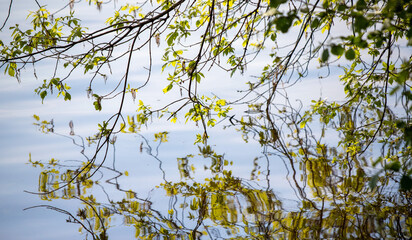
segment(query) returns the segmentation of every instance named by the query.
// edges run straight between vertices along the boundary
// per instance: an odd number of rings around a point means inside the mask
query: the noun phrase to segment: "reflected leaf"
[[[401,190],[408,191],[410,191],[412,188],[412,179],[411,177],[407,175],[403,175],[400,181],[400,186]]]

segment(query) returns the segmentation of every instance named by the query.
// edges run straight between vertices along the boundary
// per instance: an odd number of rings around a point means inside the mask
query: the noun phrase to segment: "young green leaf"
[[[321,62],[326,63],[328,61],[329,57],[329,51],[330,50],[326,49],[322,52],[321,61]]]
[[[356,55],[355,51],[351,48],[349,48],[345,53],[345,58],[348,60],[354,60],[356,56]]]
[[[406,191],[410,191],[412,188],[412,179],[411,177],[407,175],[403,175],[400,181],[400,189]]]
[[[345,51],[344,47],[343,47],[340,45],[332,45],[331,49],[331,53],[337,56],[341,56],[344,52]]]

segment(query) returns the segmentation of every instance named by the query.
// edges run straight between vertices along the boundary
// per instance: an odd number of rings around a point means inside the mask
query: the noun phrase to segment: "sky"
[[[73,145],[70,139],[52,134],[42,134],[34,124],[34,114],[45,120],[53,120],[56,126],[55,131],[67,135],[70,130],[68,124],[73,120],[75,133],[85,137],[96,132],[98,123],[106,119],[117,109],[115,104],[104,105],[101,112],[95,112],[91,99],[87,99],[85,90],[84,77],[78,74],[71,79],[72,99],[69,103],[53,96],[47,97],[44,102],[35,94],[34,89],[41,83],[41,79],[36,79],[29,69],[22,73],[21,83],[5,75],[0,75],[0,143],[0,239],[21,240],[25,239],[44,240],[55,239],[58,235],[60,240],[79,239],[78,226],[66,223],[66,217],[59,213],[39,208],[22,211],[26,208],[46,203],[37,196],[23,191],[37,191],[39,169],[34,168],[27,164],[30,154],[32,159],[46,161],[52,158],[64,160],[81,160],[80,149]],[[139,146],[142,140],[139,136],[119,136],[116,151],[116,167],[122,171],[127,170],[130,175],[124,183],[125,188],[130,187],[139,191],[144,196],[149,196],[151,189],[162,181],[162,174],[158,168],[158,162],[146,154],[139,152]],[[194,133],[202,130],[191,125],[185,125],[182,121],[177,124],[169,124],[160,121],[155,123],[149,128],[143,128],[141,134],[152,142],[154,133],[160,129],[170,131],[169,141],[161,146],[159,157],[164,162],[163,167],[168,170],[167,178],[176,179],[178,175],[176,158],[196,151],[196,146],[193,145]],[[213,139],[210,143],[218,153],[225,153],[226,158],[234,161],[233,171],[237,176],[249,177],[254,157],[261,156],[261,149],[256,143],[245,144],[235,131],[225,131],[223,136],[220,127],[209,131]],[[289,92],[291,99],[299,98],[304,101],[320,95],[331,98],[342,96],[341,92],[337,91],[337,82],[320,80],[315,75],[296,86]],[[219,71],[210,73],[210,83],[202,86],[204,90],[219,93],[227,93],[238,83],[236,79],[228,79],[224,73]],[[17,22],[24,26],[28,9],[32,9],[36,6],[34,1],[13,1],[12,14],[7,25]],[[286,199],[293,198],[291,191],[285,180],[285,171],[275,167],[272,171],[271,180],[277,184],[276,191]],[[165,87],[165,82],[153,81],[140,97],[157,101],[168,99],[157,91]],[[54,201],[52,205],[67,209],[76,210],[77,205],[70,201]],[[144,69],[137,69],[132,72],[131,82],[139,83],[143,81]],[[8,7],[8,0],[0,0],[0,23],[4,21]],[[137,104],[128,98],[125,108],[125,113],[134,113]],[[248,71],[259,71],[265,60],[259,60],[249,66]],[[47,72],[50,67],[46,62],[37,66],[37,73]],[[80,16],[90,16],[87,10],[76,6]],[[114,230],[118,236],[126,236],[129,230]],[[154,71],[153,79],[162,79],[165,75],[160,75],[160,71]],[[53,1],[54,5],[63,6],[68,1]],[[0,39],[7,39],[7,30],[0,33]],[[154,52],[154,57],[159,57],[161,52]],[[88,19],[92,25],[97,19]],[[105,15],[104,9],[100,15]],[[160,70],[159,63],[156,68]],[[142,61],[146,56],[142,55]],[[220,88],[216,89],[218,83]]]

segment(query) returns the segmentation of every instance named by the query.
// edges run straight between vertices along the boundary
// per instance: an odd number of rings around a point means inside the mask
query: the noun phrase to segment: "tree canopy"
[[[166,0],[130,2],[89,0],[69,1],[58,9],[49,9],[46,1],[34,0],[38,8],[28,14],[27,23],[11,24],[9,38],[0,40],[0,66],[4,72],[24,84],[23,71],[32,71],[37,78],[36,66],[50,64],[48,75],[35,90],[41,101],[47,101],[51,95],[61,96],[62,101],[70,101],[75,90],[70,87],[74,74],[80,74],[86,90],[83,96],[91,98],[95,110],[100,111],[109,105],[118,104],[112,116],[97,125],[97,134],[83,138],[94,150],[90,156],[85,153],[86,143],[75,138],[72,122],[70,138],[82,149],[84,160],[77,166],[69,166],[58,160],[46,162],[29,159],[33,165],[43,169],[39,177],[39,196],[43,199],[77,199],[83,204],[75,214],[49,205],[42,205],[67,215],[69,221],[80,225],[83,232],[94,239],[109,239],[110,218],[121,215],[125,224],[134,227],[138,239],[216,239],[220,237],[236,239],[409,239],[412,235],[412,124],[410,115],[412,95],[411,81],[412,9],[411,2],[406,0],[321,0],[298,1],[276,0]],[[197,125],[192,138],[200,151],[176,159],[181,181],[165,181],[156,188],[165,192],[172,203],[166,213],[154,208],[151,201],[141,198],[132,190],[125,190],[116,181],[128,174],[103,164],[109,157],[107,153],[125,133],[142,136],[141,152],[144,148],[153,159],[158,157],[152,150],[167,141],[168,132],[161,130],[154,136],[156,143],[150,143],[141,133],[141,127],[163,120]],[[270,170],[260,171],[262,164],[259,158],[252,159],[251,180],[235,176],[230,169],[233,162],[207,144],[211,140],[210,129],[221,127],[226,131],[236,130],[245,142],[258,142],[264,159],[271,164],[284,165],[288,172],[288,179],[299,201],[298,209],[286,209],[270,183],[262,187],[253,183],[270,175]],[[314,89],[306,89],[311,101],[292,101],[290,90],[314,77],[336,82],[345,98],[329,100],[315,95]],[[90,193],[99,183],[95,172],[114,172],[117,177],[107,180],[125,195],[121,201],[98,199]],[[229,94],[216,95],[208,84],[218,71],[228,78],[239,78],[239,83],[228,88]],[[142,96],[154,81],[163,85],[157,90],[163,99],[160,104]],[[53,122],[34,115],[35,122],[43,132],[56,134]],[[204,163],[208,178],[198,179],[191,164],[196,158]],[[76,16],[88,2],[88,10],[99,16],[95,22]],[[137,114],[125,116],[125,103],[133,99]],[[136,81],[134,71],[145,74],[144,81]],[[100,22],[101,14],[109,10],[113,13]],[[11,0],[10,7],[1,31],[13,11]],[[226,79],[220,79],[214,89],[222,88]],[[260,72],[250,72],[258,64]],[[153,75],[160,72],[161,79],[154,79]]]

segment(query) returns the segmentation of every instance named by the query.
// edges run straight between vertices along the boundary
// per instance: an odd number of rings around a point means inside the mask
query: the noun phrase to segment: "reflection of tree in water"
[[[337,239],[356,238],[361,239],[384,238],[406,238],[411,235],[411,199],[410,192],[390,192],[389,178],[385,179],[387,185],[378,186],[376,191],[368,190],[368,182],[363,168],[354,166],[340,167],[331,161],[325,161],[329,158],[326,147],[316,146],[317,153],[312,152],[300,153],[302,162],[299,167],[302,171],[295,169],[294,162],[289,167],[294,171],[290,178],[300,202],[297,209],[287,209],[283,207],[284,202],[276,196],[269,180],[270,171],[256,171],[262,166],[256,158],[251,173],[251,180],[236,177],[226,167],[232,163],[208,146],[199,147],[199,153],[177,158],[180,181],[167,181],[166,172],[162,167],[162,161],[158,156],[160,146],[166,138],[167,133],[161,133],[165,136],[156,135],[157,143],[151,143],[144,137],[138,134],[143,140],[140,150],[159,162],[159,168],[163,174],[163,182],[152,191],[163,192],[167,200],[161,199],[162,204],[168,202],[167,211],[159,207],[156,201],[139,197],[141,193],[123,189],[118,180],[126,175],[116,169],[114,156],[112,166],[90,164],[90,158],[84,154],[86,148],[83,139],[77,136],[64,136],[72,139],[74,144],[80,147],[86,161],[78,161],[81,166],[67,165],[52,159],[48,164],[31,161],[33,165],[42,167],[39,179],[39,194],[43,200],[62,199],[77,199],[82,205],[75,214],[49,205],[33,206],[48,208],[67,215],[67,222],[79,224],[83,232],[95,239],[108,239],[112,219],[121,217],[124,224],[135,229],[135,237],[141,239],[302,239],[333,238]],[[206,163],[207,177],[200,179],[194,176],[194,168],[190,163],[199,159]],[[120,195],[106,192],[107,184],[115,186],[117,191],[123,193],[121,200],[114,200]],[[265,174],[266,186],[259,185],[257,181],[258,175]],[[52,128],[50,123],[43,124],[43,130],[50,132]],[[273,154],[265,150],[263,158],[268,160]],[[110,145],[114,150],[116,139],[112,139]],[[304,181],[297,181],[298,174]],[[91,195],[100,191],[105,194]],[[299,149],[294,157],[298,158]],[[340,154],[330,150],[331,154]]]

